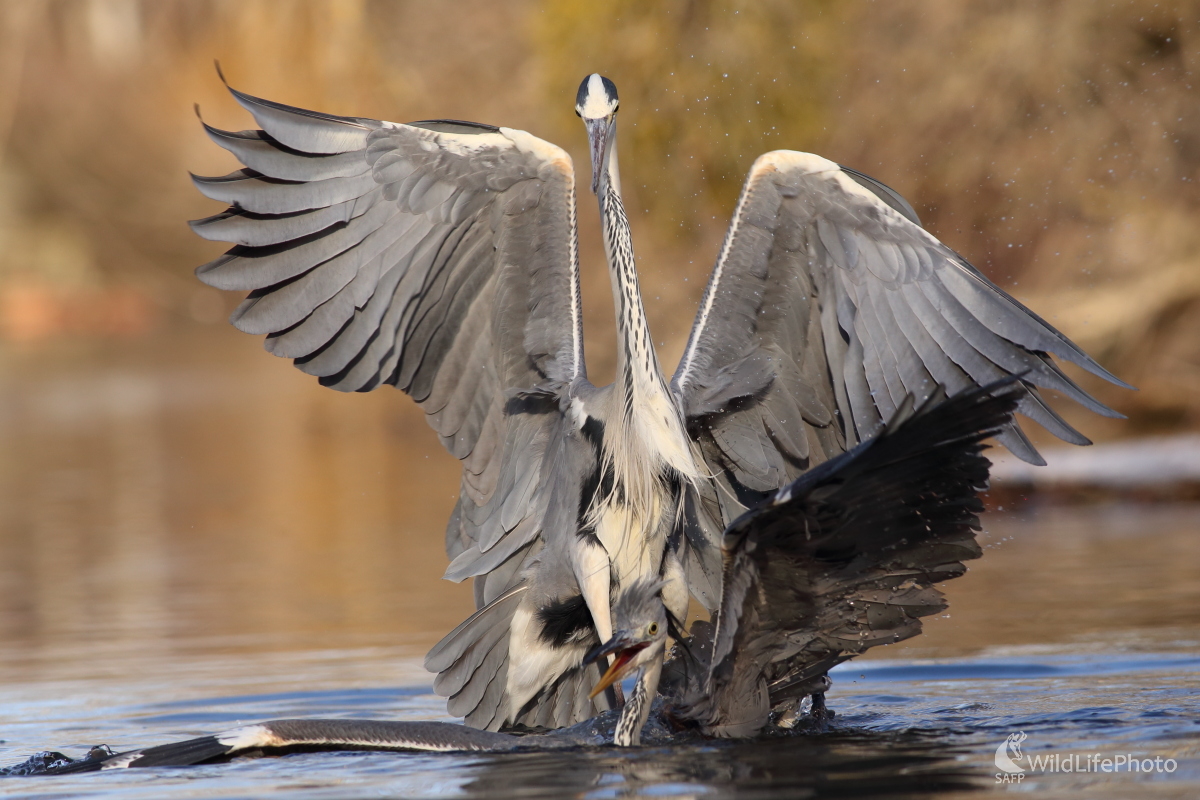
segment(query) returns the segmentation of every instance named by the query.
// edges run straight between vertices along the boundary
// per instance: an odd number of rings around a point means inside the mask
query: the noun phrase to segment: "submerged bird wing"
[[[98,747],[87,758],[76,760],[64,758],[42,769],[34,765],[20,774],[58,775],[126,768],[173,767],[197,765],[229,760],[242,756],[280,755],[300,751],[339,751],[354,750],[458,752],[502,752],[520,748],[522,737],[476,730],[460,724],[424,721],[409,722],[360,719],[309,719],[272,720],[182,741],[117,753]]]
[[[367,391],[387,383],[402,389],[420,404],[445,447],[463,462],[461,496],[446,532],[450,579],[484,576],[475,584],[479,606],[497,598],[515,583],[541,532],[546,499],[540,491],[546,442],[560,418],[559,401],[566,387],[585,379],[579,299],[573,167],[565,151],[521,131],[456,121],[430,121],[405,124],[323,114],[263,100],[231,89],[236,101],[252,114],[262,129],[228,133],[205,125],[214,142],[233,153],[246,167],[221,178],[193,178],[202,194],[230,205],[225,212],[191,223],[198,235],[236,245],[224,255],[196,270],[201,280],[217,288],[250,292],[230,321],[244,332],[266,335],[266,349],[340,391]]]
[[[717,482],[704,505],[722,512],[708,521],[710,538],[746,508],[811,467],[876,434],[908,395],[920,402],[941,384],[952,393],[1020,374],[1024,391],[1018,410],[1068,442],[1089,444],[1044,402],[1036,387],[1052,388],[1102,416],[1119,416],[1081,390],[1053,363],[1052,354],[1106,379],[1125,386],[1055,329],[994,285],[972,266],[922,228],[912,208],[894,191],[866,176],[811,154],[776,150],[757,159],[748,177],[671,386]],[[998,437],[1021,459],[1044,463],[1014,421]]]
[[[717,735],[746,736],[763,727],[768,709],[789,698],[812,692],[812,684],[833,666],[870,648],[912,637],[921,631],[920,618],[945,609],[945,599],[933,585],[964,573],[963,562],[982,554],[975,538],[982,504],[977,495],[987,486],[989,462],[982,454],[982,440],[1002,430],[1019,404],[1023,389],[1011,379],[944,400],[936,393],[914,413],[913,398],[906,399],[885,429],[872,439],[815,468],[730,524],[724,536],[724,591],[714,634],[704,693],[687,701],[684,713]]]

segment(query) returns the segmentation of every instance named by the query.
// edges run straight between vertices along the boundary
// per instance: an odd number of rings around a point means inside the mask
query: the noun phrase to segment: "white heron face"
[[[665,620],[661,623],[652,621],[632,631],[618,630],[610,641],[592,651],[585,660],[585,663],[605,655],[614,655],[611,665],[590,693],[589,697],[594,697],[614,683],[621,681],[627,676],[640,670],[651,662],[662,657],[664,653],[667,635]]]
[[[588,135],[592,169],[592,192],[598,193],[601,182],[601,177],[604,173],[610,145],[615,129],[615,117],[619,104],[615,84],[610,80],[594,73],[583,80],[578,91],[575,109],[584,122]]]
[[[579,86],[575,108],[577,115],[586,121],[597,120],[609,121],[611,117],[616,114],[619,104],[617,92],[615,85],[612,81],[598,74],[594,73],[585,78]]]
[[[613,620],[616,630],[610,640],[597,647],[585,657],[584,662],[589,663],[603,656],[614,655],[612,664],[591,693],[593,697],[608,686],[663,656],[668,636],[667,612],[660,594],[663,582],[639,581],[623,593],[613,606]]]

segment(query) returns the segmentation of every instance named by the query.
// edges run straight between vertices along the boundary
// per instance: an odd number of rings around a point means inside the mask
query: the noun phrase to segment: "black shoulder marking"
[[[605,426],[603,422],[594,417],[588,416],[584,422],[581,430],[584,436],[596,449],[599,453],[604,438]]]
[[[559,396],[551,391],[538,388],[523,390],[512,393],[507,400],[505,406],[505,415],[529,414],[533,415],[550,413],[559,409]]]
[[[545,643],[561,647],[594,629],[593,618],[582,595],[578,595],[540,607],[536,613],[536,618],[542,626],[538,637]]]
[[[434,120],[424,120],[406,123],[407,125],[438,132],[461,134],[472,134],[495,133],[499,132],[499,127],[486,124],[459,120],[445,119],[436,119]]]
[[[598,547],[603,547],[595,531],[594,526],[581,524],[577,527],[576,534],[578,538],[585,541],[588,545]]]
[[[581,488],[577,519],[580,535],[595,534],[590,528],[585,528],[584,523],[592,507],[601,503],[615,493],[618,501],[623,500],[625,495],[622,486],[616,483],[613,465],[605,459],[598,458],[593,468],[584,481]]]

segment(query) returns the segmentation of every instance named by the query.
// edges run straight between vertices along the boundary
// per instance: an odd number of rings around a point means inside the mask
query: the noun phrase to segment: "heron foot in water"
[[[811,729],[816,732],[824,731],[835,716],[835,712],[826,706],[824,692],[815,692],[810,695],[798,700],[793,700],[775,715],[773,721],[775,727],[785,730],[794,730],[798,728]]]
[[[823,726],[825,726],[835,718],[835,711],[827,707],[825,700],[825,694],[822,692],[811,695],[812,700],[809,714],[809,718]]]

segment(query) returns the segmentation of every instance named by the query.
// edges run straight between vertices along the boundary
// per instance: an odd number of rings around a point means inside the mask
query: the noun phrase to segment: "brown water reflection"
[[[1013,513],[995,512],[985,515],[984,557],[969,564],[968,574],[945,585],[950,604],[948,617],[929,621],[924,635],[897,646],[872,651],[875,657],[957,657],[1003,646],[1052,645],[1061,652],[1065,643],[1087,652],[1133,649],[1200,649],[1200,504],[1116,504],[1028,508]]]
[[[470,588],[439,580],[446,563],[441,535],[457,489],[457,463],[443,452],[417,409],[397,391],[348,396],[329,391],[222,324],[108,350],[91,343],[5,354],[0,375],[0,681],[29,680],[65,668],[57,654],[88,641],[134,653],[372,646],[427,647],[471,611]],[[996,645],[1077,644],[1166,646],[1200,639],[1200,514],[1194,506],[1162,508],[1069,508],[990,515],[986,556],[950,586],[951,616],[931,621],[926,636],[878,653],[879,658],[968,655]]]
[[[237,636],[269,646],[369,635],[431,642],[470,611],[469,589],[439,580],[445,564],[441,533],[455,498],[457,463],[443,453],[417,410],[397,391],[347,396],[323,389],[284,362],[265,355],[244,337],[221,328],[106,353],[92,346],[8,355],[0,387],[0,637],[8,647],[39,648],[75,638],[182,639]]]

